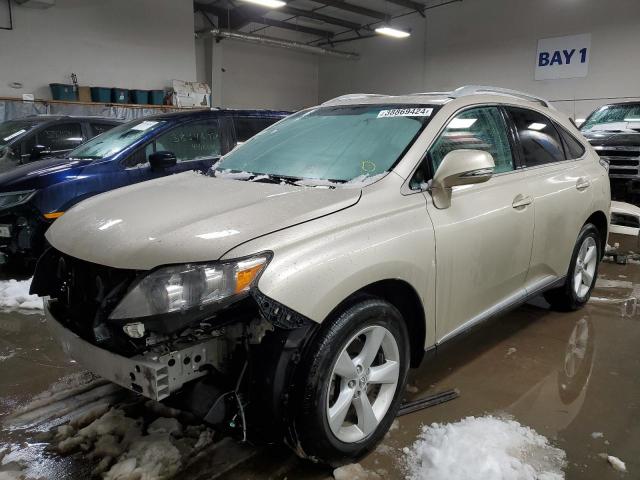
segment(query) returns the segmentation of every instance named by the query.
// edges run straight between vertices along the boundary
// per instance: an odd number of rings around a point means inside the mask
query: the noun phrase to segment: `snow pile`
[[[13,279],[9,280],[4,280],[0,281],[0,311],[10,311],[19,310],[31,313],[36,313],[43,310],[43,303],[41,298],[36,295],[30,295],[29,291],[31,283],[31,279],[27,280],[19,281]]]
[[[84,452],[84,456],[96,463],[93,474],[102,476],[103,480],[163,480],[172,478],[198,454],[213,442],[213,431],[204,426],[198,425],[183,426],[176,418],[159,417],[146,426],[142,418],[130,418],[121,408],[111,408],[106,413],[83,426],[79,421],[58,427],[53,440],[56,450],[62,454],[69,454],[79,451]],[[173,413],[171,409],[167,409],[165,413]]]
[[[354,464],[346,465],[335,469],[333,473],[334,480],[381,480],[382,477],[376,473],[366,470],[358,463]]]
[[[323,179],[302,179],[295,182],[295,185],[300,186],[314,187],[335,188],[339,187],[344,188],[361,188],[377,181],[386,176],[387,172],[374,175],[369,175],[367,174],[356,177],[346,182],[335,182]]]
[[[486,416],[484,417],[468,417],[456,423],[424,426],[418,440],[409,448],[404,449],[404,462],[408,480],[471,480],[475,479],[490,480],[564,480],[565,452],[550,445],[548,440],[530,428],[521,425],[516,421]]]
[[[616,470],[621,472],[625,472],[627,471],[625,463],[615,456],[607,455],[607,460],[610,465]]]

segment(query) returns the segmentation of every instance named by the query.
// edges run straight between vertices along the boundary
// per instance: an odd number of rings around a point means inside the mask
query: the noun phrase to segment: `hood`
[[[235,246],[258,237],[347,208],[357,203],[361,195],[361,189],[303,187],[242,181],[204,176],[192,172],[188,172],[137,184],[96,196],[78,204],[57,220],[47,232],[46,237],[53,247],[71,256],[95,263],[118,268],[147,270],[165,264],[210,261],[218,259]]]
[[[0,192],[18,191],[23,190],[40,189],[67,180],[69,176],[75,176],[86,166],[93,160],[71,160],[68,158],[54,158],[46,159],[32,162],[18,166],[6,172],[0,173]]]

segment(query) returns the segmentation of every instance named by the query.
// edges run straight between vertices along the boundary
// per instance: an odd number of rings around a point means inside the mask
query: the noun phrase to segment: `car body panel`
[[[625,202],[611,201],[611,214],[609,244],[614,252],[618,254],[640,253],[640,207]],[[614,219],[614,215],[623,215],[634,219],[635,226],[618,224]]]
[[[236,181],[188,172],[130,186],[88,199],[70,210],[53,224],[46,234],[48,241],[60,251],[94,263],[120,268],[148,270],[163,264],[213,261],[238,244],[256,237],[347,208],[358,202],[361,191],[357,189],[344,189],[336,191],[266,183]],[[96,249],[95,245],[109,245],[103,249]],[[77,233],[72,236],[68,235],[69,230]]]

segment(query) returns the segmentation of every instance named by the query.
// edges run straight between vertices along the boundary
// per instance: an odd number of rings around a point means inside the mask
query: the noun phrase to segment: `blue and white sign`
[[[591,34],[583,34],[579,35],[539,39],[536,58],[535,80],[557,79],[566,78],[586,77],[588,73],[589,60],[591,47]]]

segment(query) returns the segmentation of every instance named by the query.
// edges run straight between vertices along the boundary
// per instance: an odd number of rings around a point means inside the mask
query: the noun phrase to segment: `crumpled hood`
[[[188,172],[118,189],[83,201],[56,220],[45,235],[53,247],[71,256],[95,263],[118,268],[146,270],[166,264],[217,260],[235,246],[263,235],[347,208],[357,203],[361,194],[361,189],[330,189],[250,182],[211,177]]]
[[[72,176],[76,175],[89,164],[93,161],[91,160],[72,160],[68,158],[60,157],[47,158],[49,159],[40,160],[17,166],[7,171],[0,173],[0,192],[5,192],[26,190],[43,188],[65,180]]]

